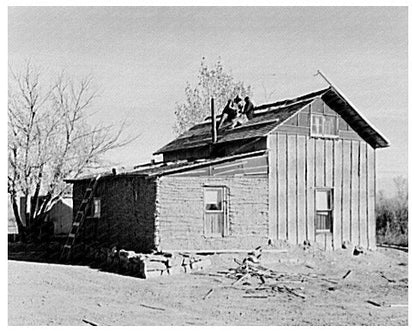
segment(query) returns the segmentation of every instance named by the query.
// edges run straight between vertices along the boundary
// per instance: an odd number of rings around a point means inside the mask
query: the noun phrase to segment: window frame
[[[91,200],[90,205],[88,209],[88,214],[87,216],[88,218],[97,219],[101,218],[101,208],[102,206],[101,197],[93,197]],[[96,204],[95,206],[95,202],[99,202],[98,207],[99,205],[98,214],[97,211],[95,210]]]
[[[315,222],[314,221],[315,229],[315,233],[333,233],[333,221],[334,199],[334,189],[331,187],[316,187],[315,190],[314,204],[315,204],[314,218]],[[320,192],[325,192],[329,194],[329,208],[327,209],[317,209],[317,193]],[[324,212],[328,213],[329,220],[330,224],[330,228],[321,229],[317,229],[317,224],[316,220],[319,213],[319,212],[323,213]]]
[[[228,208],[229,192],[228,187],[219,185],[204,185],[203,188],[203,233],[204,237],[209,238],[220,238],[229,236],[229,224],[228,215],[229,217]],[[206,192],[209,190],[214,190],[221,191],[221,210],[206,210]],[[207,215],[222,215],[222,233],[214,233],[208,232],[207,222]]]
[[[339,117],[340,116],[336,115],[321,113],[311,112],[310,115],[310,133],[311,137],[326,138],[338,138],[339,136]],[[330,117],[335,119],[335,133],[337,134],[325,134],[325,127],[326,119]],[[321,127],[322,131],[323,132],[319,133],[313,131],[314,123],[314,118],[321,118],[322,120],[322,125]]]

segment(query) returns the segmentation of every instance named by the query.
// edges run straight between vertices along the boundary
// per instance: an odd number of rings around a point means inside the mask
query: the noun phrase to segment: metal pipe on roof
[[[217,141],[217,134],[216,121],[214,105],[214,98],[211,98],[211,119],[212,139],[212,143],[216,143]]]

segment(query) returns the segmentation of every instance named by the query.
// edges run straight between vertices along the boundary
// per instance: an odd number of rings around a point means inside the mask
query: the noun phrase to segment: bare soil
[[[211,255],[213,265],[197,274],[182,274],[146,280],[109,273],[88,267],[17,261],[9,260],[8,282],[9,292],[9,325],[89,325],[84,320],[101,325],[392,325],[408,325],[408,253],[396,249],[380,248],[376,251],[353,256],[351,250],[326,252],[316,249],[305,250],[297,247],[286,253],[263,253],[261,265],[284,273],[318,276],[290,286],[300,288],[304,298],[285,293],[256,290],[257,285],[255,280],[233,285],[234,279],[218,276],[217,272],[237,267],[234,258],[241,258],[245,255]],[[348,270],[352,272],[343,280]]]

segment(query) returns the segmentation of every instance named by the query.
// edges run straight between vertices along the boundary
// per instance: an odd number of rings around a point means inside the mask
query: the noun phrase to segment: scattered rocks
[[[211,265],[210,259],[204,256],[202,257],[196,255],[182,254],[175,255],[172,253],[159,253],[147,254],[139,253],[122,249],[118,250],[114,247],[110,249],[106,248],[95,248],[90,246],[86,249],[86,257],[102,269],[147,279],[157,277],[164,275],[173,275],[183,273],[188,273],[206,268]]]

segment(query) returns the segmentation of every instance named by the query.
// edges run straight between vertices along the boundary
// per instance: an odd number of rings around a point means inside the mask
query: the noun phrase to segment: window
[[[333,193],[332,189],[316,189],[315,202],[315,208],[316,212],[315,217],[315,228],[316,232],[332,232],[332,220],[333,200],[332,193]]]
[[[330,115],[311,114],[311,135],[314,136],[330,137],[334,137],[338,135],[338,121],[337,116]]]
[[[226,187],[204,187],[204,234],[211,237],[220,236],[224,236],[228,235],[228,224],[226,219],[227,215],[226,210],[226,199],[225,201]]]
[[[100,218],[101,214],[101,199],[99,198],[93,198],[92,204],[90,206],[89,212],[88,216],[94,218]]]

